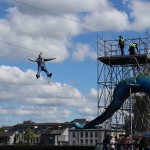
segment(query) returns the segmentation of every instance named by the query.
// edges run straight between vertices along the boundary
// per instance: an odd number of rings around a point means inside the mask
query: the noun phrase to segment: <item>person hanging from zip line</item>
[[[120,47],[121,53],[123,57],[124,53],[124,39],[120,34],[119,39],[118,47]]]
[[[41,78],[40,77],[40,72],[43,71],[47,74],[48,77],[51,77],[52,75],[52,73],[49,73],[46,68],[45,66],[45,62],[48,61],[50,61],[55,59],[57,58],[53,58],[47,59],[42,58],[42,53],[39,54],[37,59],[27,59],[34,62],[37,62],[38,66],[37,74],[36,75],[37,79]]]
[[[130,53],[130,55],[135,55],[138,51],[137,43],[131,43],[129,46],[129,50],[128,50]],[[137,51],[136,53],[135,51],[135,47]]]

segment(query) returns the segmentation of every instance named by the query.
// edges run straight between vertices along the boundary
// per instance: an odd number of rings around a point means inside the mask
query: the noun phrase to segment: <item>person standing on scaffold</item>
[[[45,62],[48,61],[50,61],[55,59],[57,58],[53,58],[47,59],[42,58],[42,53],[39,54],[37,59],[27,59],[34,62],[37,62],[38,66],[37,74],[36,75],[37,79],[41,78],[40,77],[40,72],[43,71],[47,74],[48,77],[51,77],[52,75],[52,73],[49,73],[46,68],[45,66]]]
[[[120,34],[119,39],[118,47],[120,47],[122,57],[124,54],[124,41],[125,41],[123,37],[122,37]]]
[[[128,50],[130,53],[130,55],[135,55],[140,54],[138,52],[138,48],[137,45],[139,44],[135,43],[131,43],[129,46],[129,50]],[[137,51],[137,52],[135,52],[135,48]]]

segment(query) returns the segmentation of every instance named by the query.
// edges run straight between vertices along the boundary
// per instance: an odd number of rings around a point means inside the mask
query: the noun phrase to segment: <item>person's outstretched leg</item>
[[[46,76],[51,77],[52,75],[52,73],[49,74],[49,73],[45,67],[46,66],[42,67],[42,71],[43,71],[48,75]]]
[[[40,78],[41,67],[39,66],[38,65],[38,70],[36,75],[37,79]]]

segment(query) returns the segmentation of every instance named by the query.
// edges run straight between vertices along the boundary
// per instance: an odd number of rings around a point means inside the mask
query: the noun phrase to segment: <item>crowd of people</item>
[[[145,138],[140,134],[138,137],[132,138],[131,135],[123,136],[119,136],[119,138],[112,136],[107,135],[104,139],[103,141],[104,149],[105,150],[150,150],[150,138]]]

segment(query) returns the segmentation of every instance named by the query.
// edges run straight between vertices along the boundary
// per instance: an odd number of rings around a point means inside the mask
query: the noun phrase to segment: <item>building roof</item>
[[[59,123],[55,122],[49,123],[35,123],[31,122],[33,123],[27,122],[29,123],[25,122],[27,123],[22,122],[24,123],[17,124],[13,126],[52,126],[57,125],[55,126],[68,125],[72,125],[72,123],[71,122]]]
[[[63,133],[65,129],[62,129],[54,130],[50,128],[48,128],[42,133],[45,134],[56,134],[54,135],[58,134],[59,134],[59,135]]]
[[[48,128],[42,133],[45,134],[50,134],[50,133],[52,130],[52,128]]]
[[[52,134],[56,134],[60,135],[62,132],[62,130],[53,130],[49,133]]]
[[[107,129],[103,128],[99,129],[98,128],[84,129],[77,129],[73,127],[74,128],[69,129],[69,131],[78,132],[83,131],[87,132],[85,131],[97,131],[95,132],[100,131],[112,131],[110,132],[114,131],[119,132],[124,132],[124,130],[118,129]]]
[[[52,130],[50,134],[59,134],[59,135],[63,133],[65,129],[61,129],[63,130]]]
[[[13,126],[2,126],[5,128],[13,128]]]
[[[13,135],[14,133],[15,135],[15,131],[11,131],[13,132],[0,132],[0,137],[9,137]]]

